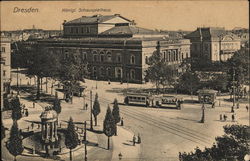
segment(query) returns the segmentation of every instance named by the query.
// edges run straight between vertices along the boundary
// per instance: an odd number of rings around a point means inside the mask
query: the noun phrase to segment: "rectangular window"
[[[90,33],[90,27],[86,27],[86,33]]]
[[[7,71],[3,70],[3,76],[6,76],[6,72]]]

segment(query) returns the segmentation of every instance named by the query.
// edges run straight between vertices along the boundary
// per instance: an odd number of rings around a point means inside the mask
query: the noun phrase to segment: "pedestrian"
[[[236,121],[235,120],[235,117],[233,113],[232,115],[232,122]]]
[[[136,138],[135,134],[133,137],[133,146],[135,146]]]
[[[237,105],[237,109],[239,109],[239,105],[240,106],[238,101]]]
[[[121,126],[124,126],[124,122],[122,117],[121,120]]]
[[[248,113],[248,106],[246,106],[246,109]]]
[[[223,115],[224,121],[226,121],[227,117],[225,114]]]
[[[88,108],[88,104],[86,102],[85,109],[86,111]]]
[[[138,136],[137,140],[138,138],[137,143],[140,144],[141,142],[141,138],[139,133],[138,132]]]
[[[28,109],[26,109],[25,116],[28,117],[29,113],[28,114]]]
[[[27,131],[29,131],[29,125],[27,128]]]
[[[234,113],[234,106],[232,106],[231,109],[231,113]]]
[[[212,108],[216,107],[215,106],[215,102],[212,103]]]
[[[38,129],[40,129],[40,124],[38,124]]]
[[[34,127],[34,123],[32,121],[31,126],[32,130]]]
[[[110,84],[110,80],[108,80],[108,84]]]
[[[33,108],[35,108],[35,102],[33,102]]]
[[[220,114],[220,121],[222,121],[222,114]]]

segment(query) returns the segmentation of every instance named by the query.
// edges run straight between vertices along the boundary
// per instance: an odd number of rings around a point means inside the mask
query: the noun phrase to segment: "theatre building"
[[[159,51],[166,54],[166,61],[173,64],[179,63],[185,58],[190,56],[190,44],[189,40],[171,40],[165,35],[155,31],[143,28],[137,27],[135,22],[121,16],[121,15],[116,14],[114,15],[109,15],[105,16],[101,15],[96,15],[88,17],[83,17],[70,21],[64,21],[63,26],[63,36],[59,38],[52,38],[39,41],[40,46],[44,47],[47,52],[51,52],[62,56],[66,58],[70,57],[76,59],[80,59],[88,68],[90,73],[88,77],[92,79],[105,80],[110,80],[128,82],[140,83],[144,82],[145,70],[148,68],[147,63],[148,59],[154,52]]]

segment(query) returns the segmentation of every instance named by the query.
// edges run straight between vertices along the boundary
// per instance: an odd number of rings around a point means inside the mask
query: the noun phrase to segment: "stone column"
[[[47,122],[45,128],[46,126],[46,140],[50,139],[49,138],[49,129],[48,124]]]
[[[41,124],[42,128],[41,126],[41,130],[42,140],[44,140],[44,124]]]
[[[54,127],[55,131],[54,136],[55,134],[55,139],[58,140],[57,131],[57,122],[54,122],[55,126]]]

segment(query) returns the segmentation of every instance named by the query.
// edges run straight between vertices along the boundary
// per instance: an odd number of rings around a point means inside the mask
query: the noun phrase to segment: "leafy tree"
[[[228,85],[230,89],[233,85],[236,87],[236,91],[240,91],[242,90],[242,86],[247,83],[249,83],[249,64],[250,66],[249,59],[249,48],[242,48],[242,49],[236,52],[235,53],[228,61],[227,64],[228,72],[227,70],[229,83]],[[239,92],[235,93],[239,96]],[[234,80],[236,82],[233,82],[233,78]]]
[[[208,82],[208,86],[213,89],[220,91],[222,91],[226,92],[228,88],[226,87],[228,87],[228,83],[227,79],[228,79],[227,75],[223,74],[219,74],[221,75],[216,76],[211,80]]]
[[[37,99],[40,99],[40,87],[41,79],[45,77],[51,77],[55,78],[59,76],[59,70],[61,67],[60,61],[59,60],[59,56],[53,53],[51,53],[45,48],[42,47],[44,46],[38,46],[37,44],[33,44],[35,45],[32,45],[30,51],[29,62],[27,66],[27,75],[30,76],[37,76],[37,96],[36,94]]]
[[[98,99],[98,94],[96,93],[95,97],[95,101],[94,101],[92,113],[93,113],[95,121],[95,126],[97,126],[97,117],[101,111],[100,109],[100,105]]]
[[[70,160],[72,160],[72,149],[76,148],[78,144],[78,135],[75,130],[75,125],[74,125],[72,117],[71,116],[68,123],[67,132],[65,134],[65,144],[68,149],[70,149]]]
[[[103,130],[104,134],[108,137],[108,142],[107,149],[111,148],[110,147],[110,137],[111,137],[115,134],[116,124],[115,126],[115,121],[112,115],[110,107],[108,106],[105,118],[103,124]]]
[[[58,114],[62,113],[61,112],[61,103],[59,98],[58,97],[57,95],[53,103],[53,111],[54,109],[57,113]]]
[[[117,123],[119,123],[121,119],[120,116],[119,108],[117,99],[115,99],[114,102],[113,106],[112,115],[114,119],[116,126],[115,131],[115,135],[117,135]]]
[[[145,79],[149,80],[154,83],[155,83],[156,87],[156,88],[158,91],[161,84],[164,88],[165,87],[168,85],[172,85],[174,81],[174,68],[166,63],[164,59],[162,58],[162,54],[158,51],[157,51],[153,53],[151,57],[149,57],[148,64],[149,66],[147,70],[146,69],[146,74]]]
[[[187,153],[180,154],[180,158],[184,161],[188,161],[195,160],[199,161],[202,160],[207,161],[220,160],[224,159],[229,160],[233,158],[237,158],[239,160],[243,160],[244,156],[248,153],[250,149],[249,142],[250,136],[248,131],[249,127],[245,125],[226,125],[225,127],[224,125],[224,130],[225,134],[222,136],[216,138],[216,143],[218,144],[214,144],[211,148],[205,148],[205,150],[201,151],[198,147],[196,148],[194,153],[192,152],[187,154]]]
[[[19,98],[18,97],[14,97],[13,100],[12,98],[10,103],[12,108],[12,118],[15,122],[16,121],[22,118],[22,109]]]
[[[198,75],[195,73],[191,71],[187,71],[181,75],[178,81],[177,86],[176,85],[177,90],[190,93],[192,96],[194,92],[197,91],[200,85],[200,81]]]
[[[16,157],[19,155],[21,155],[24,149],[23,144],[22,146],[22,141],[21,137],[20,132],[18,129],[18,126],[17,121],[14,121],[10,132],[10,136],[8,141],[6,145],[7,148],[10,153],[11,154],[15,157],[15,161],[16,161]]]

